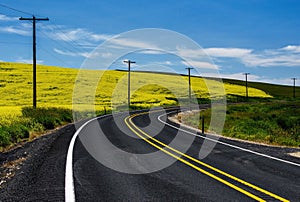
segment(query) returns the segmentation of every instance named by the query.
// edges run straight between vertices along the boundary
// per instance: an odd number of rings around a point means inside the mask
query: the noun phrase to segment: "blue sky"
[[[249,80],[292,85],[291,77],[296,77],[300,79],[300,0],[252,0],[242,1],[225,0],[208,1],[202,0],[178,1],[166,0],[162,1],[154,0],[148,1],[140,0],[122,1],[82,0],[64,1],[60,0],[42,1],[34,0],[30,1],[26,0],[2,0],[0,7],[0,60],[4,61],[31,62],[32,55],[31,38],[31,22],[18,21],[18,17],[29,17],[31,13],[39,17],[49,17],[50,22],[38,22],[37,35],[38,62],[42,64],[72,67],[79,67],[93,49],[106,40],[127,31],[144,28],[156,28],[172,30],[188,37],[198,43],[213,60],[222,77],[244,79],[243,72],[251,72]],[[169,66],[175,65],[170,56],[162,57],[144,54],[143,56],[130,56],[138,61],[136,65],[142,66],[147,63],[162,64]],[[6,6],[25,12],[24,13],[9,9]],[[126,68],[121,63],[119,68]],[[184,67],[179,72],[185,72]]]

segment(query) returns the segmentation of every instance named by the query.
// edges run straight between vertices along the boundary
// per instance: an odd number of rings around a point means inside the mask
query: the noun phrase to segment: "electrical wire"
[[[23,11],[9,6],[2,4],[0,4],[0,6],[14,11],[28,15],[33,16],[33,14],[28,12]]]

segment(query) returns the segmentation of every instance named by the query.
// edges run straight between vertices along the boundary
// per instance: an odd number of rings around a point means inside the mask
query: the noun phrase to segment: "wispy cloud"
[[[18,18],[16,17],[11,17],[1,14],[0,15],[0,21],[18,21]]]
[[[59,50],[61,49],[54,48],[53,50],[57,53],[63,55],[77,57],[77,56],[81,56],[83,55],[74,52]]]
[[[45,30],[50,30],[50,31],[47,35],[54,40],[56,40],[70,42],[84,43],[95,42],[103,41],[111,38],[114,35],[102,34],[98,34],[94,33],[82,28],[77,28],[73,29],[65,28],[62,26],[56,26],[58,25],[53,26],[49,25],[51,26],[43,26],[44,31]]]
[[[131,38],[125,38],[115,37],[117,38],[112,38],[110,41],[110,43],[120,46],[125,47],[135,48],[142,49],[151,49],[159,51],[159,47],[151,43],[149,43],[145,41],[136,40]]]
[[[77,52],[65,51],[55,48],[52,50],[57,53],[62,55],[74,57],[78,57],[93,58],[99,56],[99,53],[95,52]],[[107,58],[111,56],[111,53],[104,53],[101,55],[103,58]]]
[[[196,67],[202,69],[216,69],[216,70],[220,68],[216,65],[212,63],[204,61],[188,60],[190,61],[182,61],[182,64],[186,65],[184,66],[189,66]]]
[[[175,64],[171,61],[167,60],[165,61],[154,61],[150,63],[146,64],[149,65],[160,65],[165,66],[166,65],[167,66],[171,66]]]
[[[297,46],[288,46],[281,48],[277,49],[265,50],[261,52],[257,52],[257,53],[253,52],[250,54],[241,57],[241,60],[245,65],[250,66],[268,67],[277,66],[286,66],[284,67],[300,66],[300,54],[299,47]]]
[[[203,50],[209,55],[214,58],[235,58],[240,60],[244,65],[249,66],[265,67],[280,66],[285,66],[289,67],[294,66],[300,66],[300,46],[289,45],[282,48],[265,50],[261,51],[255,51],[251,49],[233,48],[208,48]]]
[[[31,32],[21,28],[17,28],[12,26],[7,26],[5,27],[0,27],[0,32],[7,33],[11,33],[20,35],[25,36],[30,36],[31,34]]]
[[[137,53],[146,54],[155,55],[159,55],[164,54],[164,52],[157,50],[149,50],[151,49],[147,50],[140,51]]]
[[[287,45],[289,46],[284,46],[286,47],[281,48],[281,50],[295,52],[296,53],[300,53],[300,45],[296,46],[297,45]]]
[[[252,51],[251,49],[233,48],[207,48],[203,50],[210,56],[215,57],[223,57],[238,58],[246,56],[252,53]]]

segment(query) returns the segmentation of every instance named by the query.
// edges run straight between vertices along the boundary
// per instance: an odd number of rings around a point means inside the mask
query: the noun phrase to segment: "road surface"
[[[74,188],[74,198],[78,201],[127,200],[143,201],[162,200],[215,201],[300,201],[300,169],[299,164],[279,158],[274,159],[270,156],[254,152],[245,151],[246,148],[225,140],[219,140],[226,144],[218,143],[206,158],[199,160],[199,151],[205,139],[197,135],[184,154],[180,151],[186,149],[185,145],[189,144],[193,133],[187,129],[178,131],[176,124],[172,127],[163,123],[166,119],[159,121],[164,118],[165,110],[152,111],[150,116],[147,112],[130,115],[122,114],[96,119],[85,126],[78,136],[88,137],[92,133],[104,135],[118,148],[131,154],[146,154],[161,151],[160,158],[164,161],[177,160],[173,164],[165,168],[151,173],[146,173],[152,169],[158,169],[152,164],[160,164],[157,160],[146,162],[138,156],[120,157],[118,151],[110,150],[110,154],[106,154],[99,157],[90,154],[78,138],[74,145],[72,169]],[[111,165],[113,169],[107,167],[105,161],[115,160],[119,163]],[[176,136],[182,144],[171,144]],[[67,199],[72,199],[70,188],[67,192]],[[113,166],[120,166],[121,170],[115,171]],[[88,142],[87,138],[83,138],[83,142]],[[66,180],[66,185],[71,182]],[[134,174],[139,172],[143,174]]]
[[[29,154],[21,169],[16,172],[15,176],[7,185],[5,189],[0,189],[0,201],[114,201],[118,200],[133,201],[271,201],[300,201],[300,159],[286,155],[287,148],[278,148],[225,139],[211,140],[191,130],[178,125],[167,120],[166,114],[178,109],[136,112],[130,114],[122,113],[95,118],[81,124],[81,128],[76,131],[74,125],[70,125],[57,132],[57,139],[46,147],[37,147],[34,143],[27,146],[30,150],[35,150],[35,154]],[[201,155],[206,152],[210,153],[204,158],[199,158],[199,151]]]

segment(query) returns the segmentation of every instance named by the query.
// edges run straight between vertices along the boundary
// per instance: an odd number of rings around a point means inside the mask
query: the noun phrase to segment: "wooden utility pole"
[[[123,62],[128,64],[128,108],[130,108],[130,75],[131,67],[131,63],[136,63],[136,62],[129,60],[124,60]]]
[[[189,68],[185,68],[188,70],[188,74],[189,88],[189,103],[191,106],[191,83],[190,74],[190,70],[194,68],[191,67],[187,67]]]
[[[248,101],[248,75],[251,73],[244,73],[245,77],[246,85],[246,98]]]
[[[297,78],[291,78],[293,81],[293,98],[297,97],[296,96],[296,91],[295,93],[296,87],[296,82]]]
[[[33,18],[26,18],[20,17],[19,20],[29,20],[33,22],[33,107],[36,108],[36,21],[47,21],[50,19],[48,18],[37,18],[34,16],[31,17]]]

